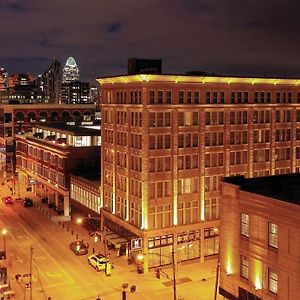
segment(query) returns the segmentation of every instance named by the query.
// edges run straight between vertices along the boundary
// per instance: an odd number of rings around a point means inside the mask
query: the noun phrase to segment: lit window
[[[249,277],[249,262],[247,258],[248,257],[244,257],[246,256],[241,255],[240,262],[240,276],[244,278],[244,279],[248,279]]]
[[[241,232],[240,230],[241,235],[248,237],[249,237],[249,215],[244,213],[241,213]]]
[[[277,294],[278,290],[278,274],[271,269],[269,269],[268,276],[268,287],[269,291],[275,294]]]
[[[269,246],[276,248],[278,248],[278,225],[273,223],[268,223],[268,242]]]

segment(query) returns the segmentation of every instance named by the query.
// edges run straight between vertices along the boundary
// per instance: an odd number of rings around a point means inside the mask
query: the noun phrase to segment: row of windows
[[[171,112],[151,112],[149,116],[150,117],[149,122],[150,127],[171,127]],[[200,123],[199,115],[200,115],[199,111],[192,111],[188,112],[178,112],[178,126],[198,126]],[[224,112],[205,112],[205,125],[224,125],[225,119]],[[254,110],[253,113],[253,124],[269,124],[271,121],[271,110],[262,111],[258,111]],[[248,124],[248,111],[231,111],[229,118],[230,124]],[[275,110],[275,122],[278,123],[287,122],[291,122],[291,110]],[[131,112],[131,126],[136,127],[142,127],[142,112]],[[127,125],[127,113],[123,111],[117,111],[117,125]],[[296,110],[296,121],[300,123],[300,110]]]
[[[274,223],[270,222],[268,224],[268,245],[272,247],[277,249],[278,247],[278,225]],[[245,213],[241,213],[240,222],[240,231],[241,235],[249,238],[250,234],[250,219],[249,215]]]
[[[63,168],[64,160],[63,158],[55,154],[53,154],[49,152],[42,149],[31,146],[24,143],[18,142],[17,143],[17,151],[21,152],[25,154],[26,154],[33,159],[37,159],[42,160],[45,162],[49,162],[53,166],[58,166],[59,168]]]
[[[31,172],[35,173],[44,178],[48,180],[51,180],[52,183],[57,184],[62,187],[65,187],[65,178],[64,174],[48,167],[40,163],[36,163],[35,161],[28,160],[23,158],[19,156],[17,156],[17,166],[20,168],[31,171]]]
[[[197,154],[178,155],[177,166],[178,170],[199,169],[199,155]],[[149,158],[149,172],[162,172],[171,170],[171,158],[167,156],[165,157],[161,157]],[[224,166],[224,152],[205,153],[205,168],[216,167],[220,167]],[[248,164],[248,152],[244,149],[239,151],[230,151],[230,156],[229,165],[235,165]],[[253,162],[258,163],[271,162],[271,153],[269,148],[267,149],[253,149]],[[291,147],[287,147],[283,148],[275,148],[275,161],[285,161],[291,159]],[[135,171],[142,172],[142,158],[138,156],[131,156],[130,164],[130,168]],[[125,168],[127,167],[127,153],[117,152],[116,159],[116,164]],[[113,156],[110,150],[105,155],[105,161],[113,164]],[[300,159],[300,147],[295,147],[296,159]]]
[[[149,172],[159,172],[170,171],[171,169],[171,160],[170,156],[165,156],[167,157],[161,157],[149,158]]]
[[[150,117],[149,122],[149,126],[152,127],[170,127],[171,125],[171,113],[169,112],[151,112],[149,116]]]
[[[138,104],[142,103],[142,91],[140,90],[132,90],[130,91],[116,91],[116,103],[120,104],[127,103],[127,97],[129,97],[129,103],[134,104]]]
[[[141,205],[133,202],[129,202],[129,215],[126,214],[126,201],[125,199],[121,197],[117,197],[116,200],[116,214],[121,215],[123,215],[123,218],[129,220],[130,223],[136,226],[141,228],[142,222],[142,212]],[[104,204],[104,209],[105,209],[112,212],[113,210],[113,194],[111,190],[105,189],[104,192],[104,196],[103,200]]]
[[[178,93],[178,104],[200,104],[201,93],[205,93],[205,104],[224,104],[227,97],[231,104],[252,103],[260,104],[269,103],[290,103],[295,102],[300,103],[300,94],[298,91],[297,93],[290,91],[273,92],[269,91],[257,91],[253,92],[245,91],[207,91],[203,92],[198,90],[180,90]],[[128,91],[124,90],[125,91],[116,91],[115,98],[116,96],[116,103],[122,104],[126,103],[137,104],[142,104],[142,90],[132,90]],[[149,104],[172,104],[172,90],[149,90]],[[112,93],[108,91],[107,103],[112,103]],[[250,100],[253,99],[253,102]]]
[[[94,211],[99,213],[100,211],[100,197],[96,194],[89,191],[75,184],[71,183],[71,197],[74,201],[75,200],[85,206]]]
[[[271,293],[276,294],[278,293],[278,274],[274,269],[270,268],[268,268],[268,289]],[[241,255],[240,258],[240,276],[248,281],[250,272],[249,271],[250,265],[249,261],[247,257],[243,255]]]

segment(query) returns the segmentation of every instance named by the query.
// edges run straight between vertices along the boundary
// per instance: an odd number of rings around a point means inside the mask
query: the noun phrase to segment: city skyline
[[[183,73],[187,71],[202,71],[221,75],[281,77],[300,77],[299,64],[297,60],[300,45],[297,30],[300,24],[297,15],[299,4],[294,1],[285,4],[280,1],[248,1],[242,5],[230,0],[222,3],[199,1],[136,1],[132,0],[122,3],[111,1],[104,4],[93,0],[83,5],[81,1],[64,2],[48,1],[41,2],[5,0],[0,2],[0,17],[6,29],[1,34],[2,45],[0,59],[0,66],[4,67],[11,74],[29,72],[37,75],[43,72],[55,57],[63,64],[70,55],[74,57],[81,71],[82,80],[92,82],[98,77],[122,74],[127,74],[127,59],[131,57],[144,58],[162,58],[163,73]]]

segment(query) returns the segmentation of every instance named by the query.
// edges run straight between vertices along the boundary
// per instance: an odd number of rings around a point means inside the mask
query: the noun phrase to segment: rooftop
[[[300,85],[300,79],[294,78],[277,78],[255,77],[246,77],[224,76],[219,76],[205,75],[201,76],[197,75],[195,76],[191,75],[179,74],[175,75],[169,74],[140,74],[136,75],[121,75],[109,77],[103,77],[96,79],[100,84],[117,84],[136,83],[158,82],[181,83],[190,83],[201,84],[212,83],[235,84],[259,84],[282,85],[289,85],[296,86]]]
[[[224,182],[239,186],[241,190],[272,198],[286,202],[294,204],[300,205],[300,173],[295,173],[291,174],[276,175],[263,177],[250,178],[246,178],[243,176],[228,177],[223,180]]]
[[[92,136],[98,136],[102,135],[100,129],[98,129],[87,127],[72,125],[67,125],[63,123],[40,123],[35,125],[36,128],[39,128],[51,131],[56,131],[61,132],[68,133],[75,136],[77,135]]]

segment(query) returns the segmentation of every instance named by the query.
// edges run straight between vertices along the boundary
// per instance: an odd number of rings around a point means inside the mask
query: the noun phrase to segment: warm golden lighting
[[[207,83],[218,83],[243,84],[268,84],[273,85],[274,83],[280,85],[286,84],[291,85],[296,85],[299,79],[294,79],[276,78],[278,79],[271,78],[235,77],[229,77],[207,76],[185,76],[171,75],[151,74],[147,74],[147,76],[144,74],[138,74],[140,75],[118,76],[114,77],[102,78],[96,79],[101,85],[105,84],[126,83],[141,82],[142,78],[147,78],[146,80],[148,82],[156,82],[154,81],[181,83],[200,83],[198,82]]]
[[[81,224],[82,222],[82,218],[77,218],[76,222],[77,224]]]
[[[261,281],[259,277],[256,277],[255,282],[255,290],[259,290],[262,289],[262,285]]]
[[[141,254],[138,254],[136,258],[137,258],[138,261],[143,261],[144,257],[143,254],[139,253]]]
[[[1,233],[3,234],[1,235],[6,235],[8,231],[5,227],[4,229],[2,229]]]
[[[256,290],[258,290],[262,289],[262,278],[263,266],[261,262],[257,260],[256,260],[254,264],[254,285]]]
[[[226,270],[226,275],[228,275],[228,276],[232,274],[232,271],[230,258],[227,259]]]

